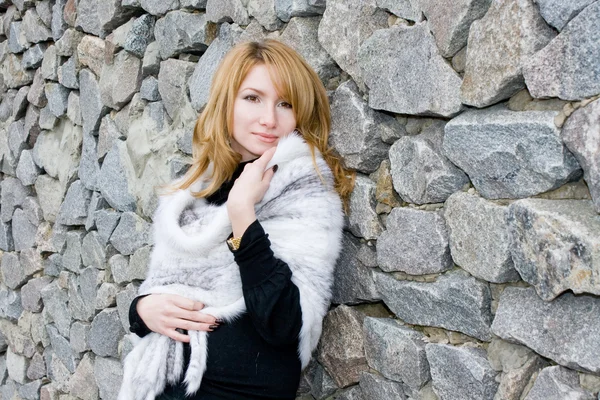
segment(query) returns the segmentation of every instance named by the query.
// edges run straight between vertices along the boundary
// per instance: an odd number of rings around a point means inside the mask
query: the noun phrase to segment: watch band
[[[230,250],[235,251],[239,249],[242,237],[232,237],[228,239],[227,238],[227,243],[230,249]]]

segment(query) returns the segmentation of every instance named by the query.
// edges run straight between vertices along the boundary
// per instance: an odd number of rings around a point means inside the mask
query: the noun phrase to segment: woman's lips
[[[258,133],[254,133],[254,135],[256,135],[258,139],[266,143],[272,143],[278,139],[278,137],[274,135],[264,134]]]

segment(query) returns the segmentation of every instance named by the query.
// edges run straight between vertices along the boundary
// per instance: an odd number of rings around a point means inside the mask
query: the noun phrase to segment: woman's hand
[[[198,312],[205,306],[201,303],[178,295],[170,294],[151,294],[139,300],[137,304],[137,312],[149,329],[153,331],[167,336],[175,340],[182,342],[190,342],[190,337],[175,330],[177,329],[204,331],[210,332],[219,326],[215,317]]]
[[[275,152],[275,147],[264,152],[262,156],[253,162],[246,165],[242,173],[236,180],[228,196],[227,207],[228,212],[232,225],[233,233],[235,237],[240,237],[246,229],[256,218],[254,207],[255,204],[261,201],[269,186],[275,171],[275,167],[265,171],[267,165]]]

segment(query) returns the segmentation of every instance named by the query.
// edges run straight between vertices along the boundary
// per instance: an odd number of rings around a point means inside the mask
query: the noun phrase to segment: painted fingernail
[[[214,325],[210,325],[209,328],[213,330],[218,328],[220,326],[216,324],[212,324]]]
[[[273,167],[273,171],[274,173],[277,172],[278,168],[278,165],[274,165]]]
[[[218,318],[218,319],[215,320],[215,321],[217,324],[221,324],[225,322],[223,319]]]

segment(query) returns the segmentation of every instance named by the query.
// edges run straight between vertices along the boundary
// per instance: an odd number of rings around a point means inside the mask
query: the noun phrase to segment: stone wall
[[[1,173],[0,394],[1,399],[115,399],[122,373],[120,361],[132,347],[126,311],[144,274],[152,244],[149,228],[156,205],[155,187],[183,173],[191,158],[191,133],[197,113],[206,103],[211,76],[224,54],[239,41],[271,37],[292,45],[314,67],[330,92],[333,120],[331,143],[358,174],[336,279],[332,309],[325,320],[322,341],[302,379],[298,395],[302,400],[477,399],[515,400],[594,399],[600,389],[600,99],[600,0],[11,0],[0,0],[0,169]]]

